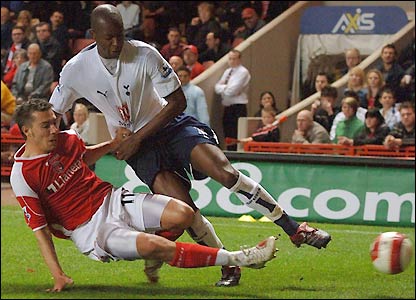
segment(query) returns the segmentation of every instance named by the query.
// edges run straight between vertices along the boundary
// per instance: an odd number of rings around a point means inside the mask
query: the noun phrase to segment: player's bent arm
[[[38,242],[38,245],[45,262],[49,269],[54,279],[54,287],[47,290],[49,291],[58,292],[64,289],[68,285],[73,284],[73,280],[64,273],[59,263],[56,253],[51,234],[47,227],[45,227],[34,232],[36,238]]]
[[[140,133],[140,140],[143,140],[149,136],[157,132],[185,110],[187,105],[186,99],[181,87],[179,87],[176,91],[165,97],[165,98],[168,103],[151,121],[138,131],[136,133]]]
[[[125,137],[125,135],[121,135],[123,136],[117,134],[117,135],[113,140],[100,143],[95,145],[87,146],[86,147],[86,151],[83,158],[87,165],[91,165],[95,163],[99,159],[103,156],[109,153],[114,151]]]
[[[168,103],[154,118],[139,130],[134,133],[126,138],[115,151],[115,157],[120,160],[125,160],[129,158],[138,151],[143,140],[152,135],[163,128],[178,115],[183,112],[186,107],[186,99],[181,87],[179,87],[176,91],[165,97]]]

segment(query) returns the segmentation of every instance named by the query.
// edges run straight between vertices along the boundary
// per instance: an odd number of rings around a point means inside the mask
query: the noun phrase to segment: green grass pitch
[[[258,270],[243,268],[240,286],[225,288],[218,288],[213,285],[220,277],[220,267],[212,267],[196,269],[178,269],[165,264],[160,272],[161,278],[159,284],[147,284],[143,269],[143,260],[102,263],[90,260],[79,253],[70,241],[54,239],[57,252],[64,271],[75,280],[73,287],[58,294],[48,294],[45,290],[53,286],[53,280],[39,252],[34,235],[26,225],[20,207],[5,206],[1,207],[1,299],[91,299],[95,298],[116,299],[170,299],[174,298],[189,299],[341,299],[415,299],[415,263],[414,252],[410,266],[402,273],[395,275],[388,275],[377,272],[372,266],[369,254],[370,244],[379,233],[386,231],[399,231],[408,235],[414,244],[415,240],[415,228],[311,223],[311,225],[319,227],[331,233],[333,239],[326,249],[319,250],[309,246],[298,248],[291,244],[281,228],[269,223],[256,222],[252,223],[240,222],[234,218],[208,217],[228,249],[234,250],[243,245],[251,246],[269,235],[281,235],[277,241],[278,252],[276,258],[268,263],[265,268]],[[179,239],[183,241],[191,241],[186,233]]]

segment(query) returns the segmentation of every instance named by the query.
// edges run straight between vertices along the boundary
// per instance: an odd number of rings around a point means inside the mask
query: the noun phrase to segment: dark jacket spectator
[[[206,41],[206,37],[209,32],[221,32],[222,30],[220,23],[216,19],[214,15],[214,4],[207,2],[203,2],[198,5],[198,17],[194,17],[191,22],[186,29],[186,37],[189,44],[193,44],[197,47],[199,52],[201,53],[207,49]]]
[[[372,108],[367,111],[365,115],[365,127],[361,133],[356,136],[353,140],[353,145],[366,145],[370,144],[377,145],[382,145],[386,137],[390,131],[389,127],[385,124],[384,119],[380,112],[378,108]]]

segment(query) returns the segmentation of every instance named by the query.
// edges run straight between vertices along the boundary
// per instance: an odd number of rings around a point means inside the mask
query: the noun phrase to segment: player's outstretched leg
[[[259,184],[247,176],[240,172],[238,172],[239,176],[236,184],[229,189],[236,193],[240,200],[250,207],[261,213],[277,225],[281,226],[288,235],[293,243],[298,247],[302,244],[307,244],[319,249],[326,248],[327,244],[331,241],[331,236],[323,230],[311,227],[305,222],[300,225],[289,216],[285,212],[268,192]]]
[[[197,150],[192,152],[192,166],[197,170],[207,175],[229,189],[230,191],[235,193],[244,204],[260,213],[282,228],[296,246],[303,244],[307,244],[315,247],[319,249],[327,246],[332,237],[327,232],[308,226],[307,223],[300,225],[288,215],[272,196],[258,183],[233,167],[226,156],[219,148],[209,144],[199,144]]]
[[[238,251],[229,251],[222,249],[214,248],[196,244],[176,242],[176,252],[172,261],[167,262],[169,265],[181,268],[191,268],[224,265],[246,267],[257,269],[263,268],[267,262],[276,257],[275,254],[277,250],[275,243],[276,239],[274,236],[270,236],[253,247],[242,249]]]

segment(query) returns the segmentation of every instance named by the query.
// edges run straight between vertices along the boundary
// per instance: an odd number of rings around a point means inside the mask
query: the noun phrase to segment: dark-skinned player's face
[[[96,40],[98,52],[99,52],[100,56],[107,59],[118,58],[121,52],[123,46],[124,36],[124,31],[122,23],[120,23],[114,20],[106,21],[101,20],[93,31],[92,30],[93,38]]]

